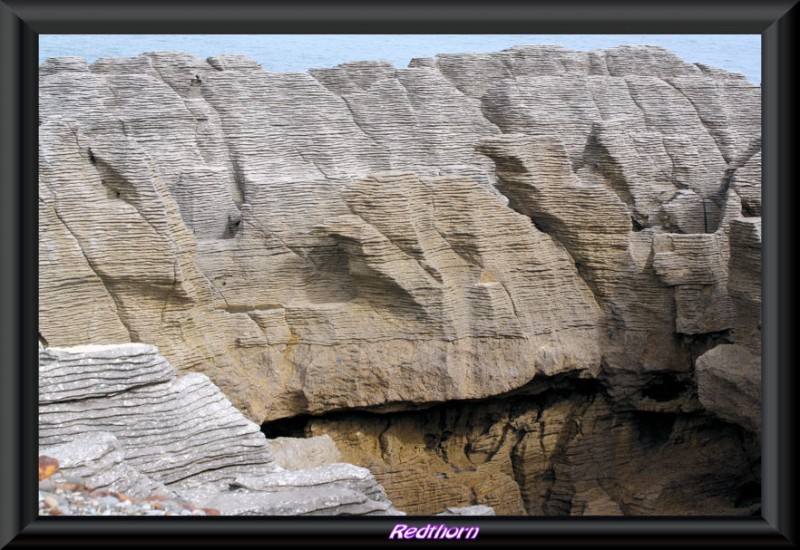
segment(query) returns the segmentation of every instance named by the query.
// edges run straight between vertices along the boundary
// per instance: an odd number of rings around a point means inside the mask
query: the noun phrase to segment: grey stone
[[[107,489],[140,498],[158,494],[173,500],[177,497],[228,513],[249,513],[356,514],[397,513],[369,470],[348,464],[328,464],[306,469],[307,462],[298,464],[296,470],[284,471],[276,465],[260,427],[245,419],[204,374],[190,373],[177,378],[169,363],[152,346],[128,345],[115,346],[87,346],[72,348],[50,348],[41,353],[47,367],[40,372],[41,385],[50,389],[40,404],[40,453],[58,459],[61,474],[94,489]],[[316,460],[338,458],[338,451],[329,436],[310,439],[305,446],[293,444],[295,455],[300,448],[317,449]],[[98,505],[122,511],[134,507],[132,501],[104,495],[96,499]],[[167,511],[187,515],[192,513],[169,499],[164,504]],[[42,486],[60,492],[55,475]],[[160,365],[157,377],[149,376],[151,365]],[[114,379],[113,386],[102,387],[102,380]],[[101,378],[97,385],[87,382],[93,375]],[[63,388],[69,388],[69,397],[61,399]],[[110,392],[109,387],[122,389]]]
[[[126,461],[123,450],[118,440],[113,434],[103,431],[98,427],[97,431],[84,432],[62,440],[60,444],[52,444],[56,439],[51,437],[47,446],[42,442],[41,435],[44,430],[52,430],[53,426],[46,427],[40,425],[40,453],[58,458],[60,470],[81,483],[94,489],[107,489],[123,492],[135,497],[144,497],[157,490],[165,490],[163,484],[144,474]],[[46,406],[40,404],[40,413]]]
[[[722,344],[715,347],[698,358],[696,367],[697,373],[698,397],[705,408],[725,420],[739,424],[755,433],[760,433],[761,423],[761,389],[760,385],[761,373],[760,358],[739,345]]]
[[[448,507],[445,512],[436,515],[440,516],[495,516],[494,508],[484,505],[474,505],[467,507]]]
[[[316,436],[318,437],[300,438],[293,438],[281,437],[273,439],[268,439],[268,448],[274,457],[276,464],[285,469],[294,470],[305,469],[332,463],[341,462],[341,455],[334,442],[328,435]]]

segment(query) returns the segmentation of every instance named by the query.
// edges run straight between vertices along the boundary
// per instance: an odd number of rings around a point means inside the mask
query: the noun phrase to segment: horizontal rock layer
[[[302,463],[296,464],[297,471],[289,472],[276,465],[260,427],[243,417],[205,375],[192,373],[176,378],[174,370],[153,346],[140,344],[40,349],[39,453],[57,459],[62,473],[77,478],[88,487],[121,492],[138,499],[153,496],[179,497],[201,507],[218,509],[223,514],[297,515],[310,514],[397,514],[384,492],[367,469],[340,462],[306,469]]]
[[[659,47],[626,47],[583,53],[548,47],[519,47],[492,54],[441,55],[397,69],[383,62],[354,63],[297,74],[268,73],[246,57],[224,56],[203,60],[181,54],[153,53],[131,58],[101,59],[89,66],[75,58],[48,60],[40,68],[40,335],[52,345],[130,342],[154,342],[176,368],[205,373],[252,419],[260,422],[307,412],[485,397],[520,387],[538,375],[574,371],[614,378],[614,386],[635,385],[637,372],[691,371],[692,361],[720,334],[755,351],[760,337],[756,257],[746,272],[728,273],[743,250],[761,246],[735,225],[760,215],[760,88],[731,73],[686,63]]]
[[[153,342],[184,376],[176,379],[159,359],[129,358],[130,370],[99,371],[94,360],[46,349],[42,360],[45,445],[76,437],[85,418],[115,435],[128,464],[171,491],[180,489],[231,513],[386,513],[386,503],[348,485],[338,487],[339,505],[316,487],[298,487],[302,500],[250,489],[244,465],[253,455],[274,487],[298,482],[275,467],[254,427],[236,414],[217,388],[249,419],[260,423],[312,414],[311,433],[333,437],[346,459],[371,468],[393,499],[412,512],[436,513],[450,506],[489,505],[500,514],[623,514],[744,513],[754,508],[758,436],[761,333],[761,196],[760,89],[739,75],[683,61],[660,47],[624,47],[590,53],[549,47],[519,47],[491,54],[439,55],[397,69],[384,62],[351,63],[301,74],[275,74],[238,55],[200,59],[171,52],[85,62],[72,58],[49,60],[40,67],[39,251],[40,341],[53,346]],[[564,375],[573,381],[560,400],[523,402],[518,410],[481,410],[480,435],[448,416],[436,428],[359,416],[345,430],[326,414],[357,409],[386,412],[428,408],[438,403],[552,389]],[[233,436],[229,441],[179,422],[148,435],[112,420],[129,403],[159,402],[158,413],[181,418],[199,408],[217,411],[210,424]],[[214,449],[208,458],[179,452],[172,464],[158,460],[152,449],[176,450],[167,428],[188,429],[196,445]],[[308,443],[308,467],[324,467],[332,455],[325,444]],[[217,502],[219,483],[236,485],[237,503]],[[74,361],[87,375],[60,378],[57,365]],[[579,389],[586,379],[594,379],[590,397]],[[151,413],[137,413],[147,425],[156,425]],[[721,464],[712,453],[735,457]]]

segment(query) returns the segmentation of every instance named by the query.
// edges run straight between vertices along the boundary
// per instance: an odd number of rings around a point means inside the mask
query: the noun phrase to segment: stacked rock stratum
[[[178,378],[174,385],[213,384],[253,423],[302,422],[302,433],[331,436],[345,460],[369,467],[400,510],[429,514],[451,506],[491,505],[500,514],[751,514],[759,503],[761,187],[760,88],[739,75],[683,61],[664,49],[642,46],[581,53],[553,47],[518,47],[492,54],[438,55],[399,69],[378,60],[290,74],[268,73],[247,57],[223,56],[203,60],[173,52],[85,62],[76,58],[50,59],[40,66],[39,335],[52,346],[141,342],[155,345],[178,371],[199,373]],[[167,466],[138,455],[127,461],[162,484],[179,483],[196,475],[192,461]],[[246,430],[230,449],[248,450]]]
[[[57,459],[60,471],[95,491],[109,490],[140,499],[156,497],[185,500],[195,507],[229,515],[397,514],[385,494],[368,470],[343,462],[290,471],[276,465],[260,427],[244,417],[205,375],[192,373],[176,378],[173,368],[150,344],[117,345],[40,349],[39,430],[40,454]]]

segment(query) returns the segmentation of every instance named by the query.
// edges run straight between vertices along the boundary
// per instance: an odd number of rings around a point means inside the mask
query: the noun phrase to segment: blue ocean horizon
[[[160,51],[183,52],[202,58],[226,54],[244,55],[254,59],[266,70],[272,72],[304,72],[311,68],[325,68],[348,62],[371,60],[389,61],[397,68],[406,67],[413,58],[449,53],[487,53],[521,45],[555,45],[581,52],[627,45],[649,45],[665,47],[689,63],[700,63],[743,74],[752,83],[761,84],[761,35],[362,35],[50,35],[44,34],[39,36],[39,63],[51,57],[83,57],[90,63],[100,58],[138,55],[147,52]]]

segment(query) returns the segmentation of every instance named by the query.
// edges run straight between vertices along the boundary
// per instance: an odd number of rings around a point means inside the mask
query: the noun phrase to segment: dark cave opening
[[[666,402],[674,400],[680,397],[690,388],[690,383],[686,380],[681,380],[675,376],[670,374],[665,374],[656,377],[650,382],[642,388],[641,393],[642,397],[650,398],[657,402]]]
[[[335,410],[319,415],[304,413],[293,416],[267,421],[261,424],[261,430],[267,438],[286,437],[304,438],[309,436],[306,428],[313,419],[345,419],[354,416],[392,418],[407,416],[446,418],[449,411],[480,407],[494,403],[510,403],[513,408],[527,409],[532,404],[541,407],[546,404],[576,396],[587,398],[599,394],[606,395],[602,383],[597,380],[576,378],[570,372],[553,376],[540,375],[529,383],[506,394],[485,398],[470,400],[453,400],[443,403],[417,404],[408,404],[408,408],[403,410],[391,409],[385,410],[382,406]]]
[[[387,494],[400,509],[424,515],[438,511],[437,504],[421,492],[402,490],[398,480],[413,479],[423,486],[434,483],[441,493],[464,499],[464,505],[487,504],[510,515],[565,515],[584,498],[577,489],[583,480],[602,476],[607,497],[628,515],[646,515],[648,508],[628,499],[626,491],[646,491],[636,484],[636,472],[653,467],[654,475],[671,475],[675,457],[684,453],[692,459],[710,460],[706,445],[729,439],[731,427],[705,414],[679,412],[679,406],[663,411],[644,411],[617,403],[600,380],[561,375],[551,377],[541,376],[516,391],[484,399],[451,401],[446,403],[410,404],[408,409],[359,408],[333,411],[318,415],[304,414],[263,423],[262,431],[267,438],[329,435],[343,452],[340,460],[370,469],[378,481],[387,486]],[[742,451],[720,463],[700,462],[698,466],[680,466],[682,481],[720,475],[733,484],[725,494],[728,504],[751,515],[760,502],[760,487],[749,472],[736,470],[746,459]],[[659,402],[670,402],[693,390],[691,377],[661,372],[648,374],[640,382],[640,394]],[[649,504],[667,512],[681,507],[682,490],[667,491]],[[709,493],[704,484],[695,489],[699,500],[691,505],[698,511],[704,511]],[[633,486],[620,492],[615,489],[632,479]],[[404,445],[413,450],[404,455]]]
[[[636,420],[636,427],[639,435],[639,439],[644,447],[649,448],[660,448],[669,441],[671,435],[677,418],[675,414],[654,412],[636,411],[634,416]]]
[[[741,212],[744,217],[757,217],[761,215],[760,206],[756,206],[752,204],[748,201],[743,201],[742,204]]]
[[[753,480],[755,481],[749,481],[743,484],[739,489],[739,493],[735,505],[738,507],[744,507],[759,504],[761,499],[761,486],[760,482]]]
[[[301,414],[296,416],[274,420],[266,422],[261,425],[261,430],[268,439],[273,439],[279,437],[289,437],[302,438],[306,437],[305,431],[306,425],[313,415],[305,414]]]

